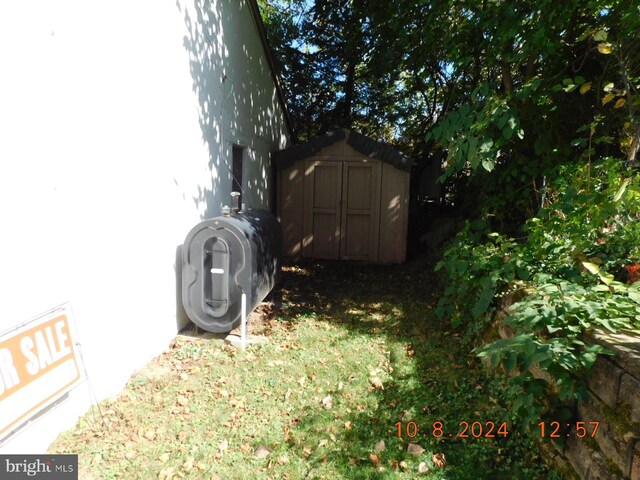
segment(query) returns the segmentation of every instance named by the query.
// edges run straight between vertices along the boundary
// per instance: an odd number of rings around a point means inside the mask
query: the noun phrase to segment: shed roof
[[[361,154],[389,164],[400,170],[409,172],[414,164],[414,159],[400,152],[393,147],[356,132],[342,129],[338,129],[280,151],[274,152],[272,157],[277,169],[283,169],[292,165],[296,162],[318,154],[322,149],[346,138],[346,143]]]

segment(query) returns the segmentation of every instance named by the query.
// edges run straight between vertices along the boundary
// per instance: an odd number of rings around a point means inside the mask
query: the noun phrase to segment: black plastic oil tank
[[[241,323],[241,294],[246,293],[247,313],[251,312],[266,296],[274,286],[280,267],[279,262],[282,245],[281,227],[275,217],[269,211],[256,209],[213,218],[199,223],[187,234],[182,251],[182,296],[184,308],[190,320],[200,327],[211,332],[228,332]]]

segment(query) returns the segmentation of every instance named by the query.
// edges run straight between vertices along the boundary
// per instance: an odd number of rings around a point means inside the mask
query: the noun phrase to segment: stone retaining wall
[[[590,336],[591,340],[615,352],[612,356],[599,356],[591,371],[587,383],[590,399],[576,404],[577,421],[585,422],[588,427],[590,422],[599,422],[599,428],[592,439],[590,435],[592,428],[588,429],[589,434],[586,438],[569,437],[565,445],[561,447],[547,439],[543,440],[543,447],[548,459],[566,471],[573,471],[575,477],[584,480],[640,480],[640,335],[624,333],[613,334],[598,332]],[[504,338],[510,336],[510,332],[501,325],[501,321],[507,314],[507,307],[523,296],[519,295],[503,298],[503,307],[496,316],[500,336]]]
[[[640,336],[623,333],[598,333],[593,336],[594,341],[615,352],[614,356],[600,356],[593,367],[587,382],[591,398],[585,402],[578,402],[577,409],[578,421],[599,421],[601,426],[591,442],[573,438],[559,453],[565,456],[580,478],[587,480],[606,480],[621,479],[640,480]]]

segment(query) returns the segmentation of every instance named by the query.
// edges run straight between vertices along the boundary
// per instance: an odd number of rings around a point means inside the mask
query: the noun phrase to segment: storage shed
[[[385,263],[403,263],[406,256],[410,171],[414,160],[391,147],[350,130],[340,129],[272,154],[278,173],[278,215],[283,231],[283,254],[288,257],[299,258],[338,259]]]

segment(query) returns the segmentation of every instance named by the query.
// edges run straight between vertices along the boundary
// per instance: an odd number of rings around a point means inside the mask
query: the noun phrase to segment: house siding
[[[200,220],[216,216],[229,200],[233,144],[245,147],[244,180],[247,200],[252,207],[271,208],[270,193],[273,184],[269,152],[289,146],[290,136],[269,63],[246,0],[156,2],[151,0],[96,2],[81,0],[37,0],[30,2],[13,2],[0,7],[0,191],[0,255],[2,259],[0,333],[64,302],[71,302],[90,385],[100,399],[116,394],[133,372],[166,347],[178,328],[176,297],[176,252],[190,228]],[[36,453],[44,450],[61,430],[70,426],[91,404],[87,381],[75,389],[64,403],[0,447],[2,453]]]

